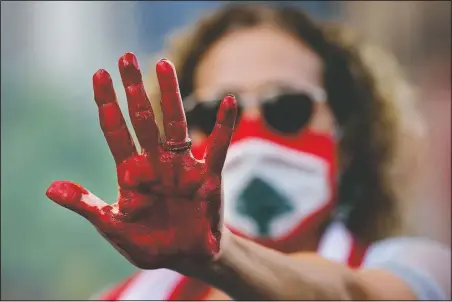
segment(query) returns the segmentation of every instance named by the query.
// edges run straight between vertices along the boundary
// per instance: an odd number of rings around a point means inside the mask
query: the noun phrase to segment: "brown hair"
[[[270,24],[290,33],[300,39],[320,56],[324,63],[324,83],[330,107],[342,132],[339,144],[340,172],[338,195],[338,206],[346,213],[346,225],[357,237],[365,242],[370,242],[386,237],[396,230],[399,220],[397,214],[397,192],[394,184],[397,174],[393,164],[396,156],[400,122],[399,118],[405,106],[399,106],[399,99],[407,99],[407,95],[396,95],[405,85],[395,63],[383,53],[362,43],[348,32],[337,26],[320,26],[311,21],[303,12],[288,7],[276,8],[258,5],[234,4],[226,6],[198,22],[194,28],[177,36],[172,42],[164,55],[174,63],[177,71],[182,98],[190,95],[194,89],[194,74],[199,63],[208,49],[225,34],[235,29]],[[154,108],[159,111],[158,97],[152,97]],[[159,89],[155,89],[156,82],[153,75],[150,84],[154,87],[151,91],[155,93]],[[381,73],[374,69],[381,64],[386,64]],[[157,123],[162,123],[157,115]]]

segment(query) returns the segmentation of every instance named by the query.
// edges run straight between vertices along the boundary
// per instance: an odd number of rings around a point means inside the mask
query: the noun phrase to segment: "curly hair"
[[[410,88],[401,75],[397,65],[390,57],[378,49],[368,46],[350,32],[336,25],[318,25],[308,18],[302,11],[287,7],[274,7],[262,5],[230,4],[199,21],[194,27],[178,34],[170,42],[163,54],[174,63],[177,71],[182,98],[189,96],[194,91],[194,76],[197,67],[206,52],[212,45],[226,34],[234,30],[262,25],[271,25],[287,32],[300,39],[320,56],[324,64],[324,84],[328,97],[328,103],[341,130],[342,135],[339,140],[339,151],[340,171],[337,195],[338,210],[343,216],[350,231],[362,242],[369,243],[391,235],[398,230],[400,219],[397,202],[398,196],[398,186],[404,185],[400,180],[400,172],[396,163],[402,145],[400,137],[407,134],[401,116],[415,112],[412,105],[413,101]],[[156,84],[155,75],[151,74],[148,80],[148,87],[154,94],[151,98],[155,111],[160,113]],[[161,129],[161,117],[157,114],[156,119]]]

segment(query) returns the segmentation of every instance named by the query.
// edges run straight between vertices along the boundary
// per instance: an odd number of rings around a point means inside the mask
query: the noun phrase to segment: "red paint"
[[[98,106],[100,123],[103,132],[117,165],[133,154],[136,154],[136,148],[128,130],[123,116],[119,107],[111,78],[108,72],[102,69],[94,74],[93,79],[94,98]]]
[[[83,202],[81,202],[82,194],[88,194],[88,191],[78,184],[68,181],[60,181],[62,180],[53,182],[51,186],[47,189],[46,194],[48,197],[60,205],[73,211],[75,211],[86,218],[92,218],[98,213],[98,209]]]
[[[212,173],[221,174],[227,151],[233,132],[233,127],[237,113],[237,104],[233,95],[227,95],[220,105],[220,108],[217,115],[217,122],[209,139],[206,149],[206,162]]]
[[[159,134],[157,126],[154,119],[154,114],[150,103],[145,91],[140,69],[136,59],[132,53],[125,53],[119,60],[118,65],[125,90],[128,104],[129,115],[140,145],[144,150],[154,154],[158,151],[159,139]]]
[[[175,69],[172,63],[165,59],[162,59],[157,63],[156,68],[157,75],[161,93],[161,105],[163,116],[164,126],[166,138],[166,144],[172,148],[177,148],[186,144],[189,140],[186,119],[182,103]]]
[[[86,217],[113,246],[136,266],[143,269],[173,268],[186,258],[211,259],[219,250],[221,235],[219,224],[221,215],[221,185],[220,176],[227,148],[231,138],[236,109],[236,100],[230,96],[225,98],[219,111],[217,124],[210,140],[205,162],[196,160],[189,151],[183,152],[168,152],[159,144],[159,136],[152,108],[144,90],[141,73],[135,55],[127,53],[120,58],[118,64],[127,97],[129,112],[134,129],[143,151],[138,154],[119,108],[110,76],[105,70],[99,70],[93,77],[94,97],[99,109],[99,115],[101,127],[116,162],[119,188],[119,200],[111,206],[98,207],[88,206],[89,200],[81,201],[81,193],[87,191],[69,182],[56,181],[50,186],[47,192],[48,197],[58,203]],[[169,61],[163,60],[157,64],[157,73],[162,92],[162,108],[167,141],[163,144],[172,148],[188,143],[187,128],[174,67]]]
[[[56,181],[47,189],[46,194],[47,196],[55,201],[59,202],[61,204],[71,204],[80,200],[83,194],[88,194],[88,191],[78,184],[72,182],[62,181]]]
[[[268,127],[264,120],[260,118],[250,118],[243,116],[240,120],[232,137],[232,144],[251,138],[260,138],[294,150],[304,152],[315,155],[325,160],[329,164],[329,179],[330,187],[333,190],[329,200],[324,206],[314,211],[297,225],[288,233],[278,238],[251,238],[240,232],[232,225],[226,225],[234,234],[254,241],[260,244],[285,253],[291,253],[299,251],[306,247],[306,241],[312,241],[313,233],[320,229],[327,219],[331,217],[331,213],[334,207],[337,169],[336,162],[336,144],[330,136],[316,133],[307,129],[303,130],[296,134],[291,136],[282,136]],[[209,141],[198,141],[193,147],[192,152],[196,157],[201,158],[204,151],[208,149]]]

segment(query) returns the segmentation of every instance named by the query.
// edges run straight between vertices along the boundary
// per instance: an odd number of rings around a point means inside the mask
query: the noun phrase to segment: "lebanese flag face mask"
[[[242,118],[236,129],[229,148],[222,174],[224,189],[224,222],[235,233],[284,252],[293,252],[299,249],[307,235],[324,223],[329,216],[333,205],[334,190],[336,146],[333,137],[317,134],[307,129],[298,134],[290,136],[283,136],[269,129],[261,119],[252,119]],[[202,157],[206,141],[195,143],[192,150],[195,157]]]

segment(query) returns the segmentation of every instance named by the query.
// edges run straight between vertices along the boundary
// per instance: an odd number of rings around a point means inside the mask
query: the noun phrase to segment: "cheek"
[[[313,111],[309,125],[309,129],[314,132],[319,134],[330,135],[334,135],[334,125],[335,123],[333,114],[329,107],[326,103],[316,103],[314,106]]]

